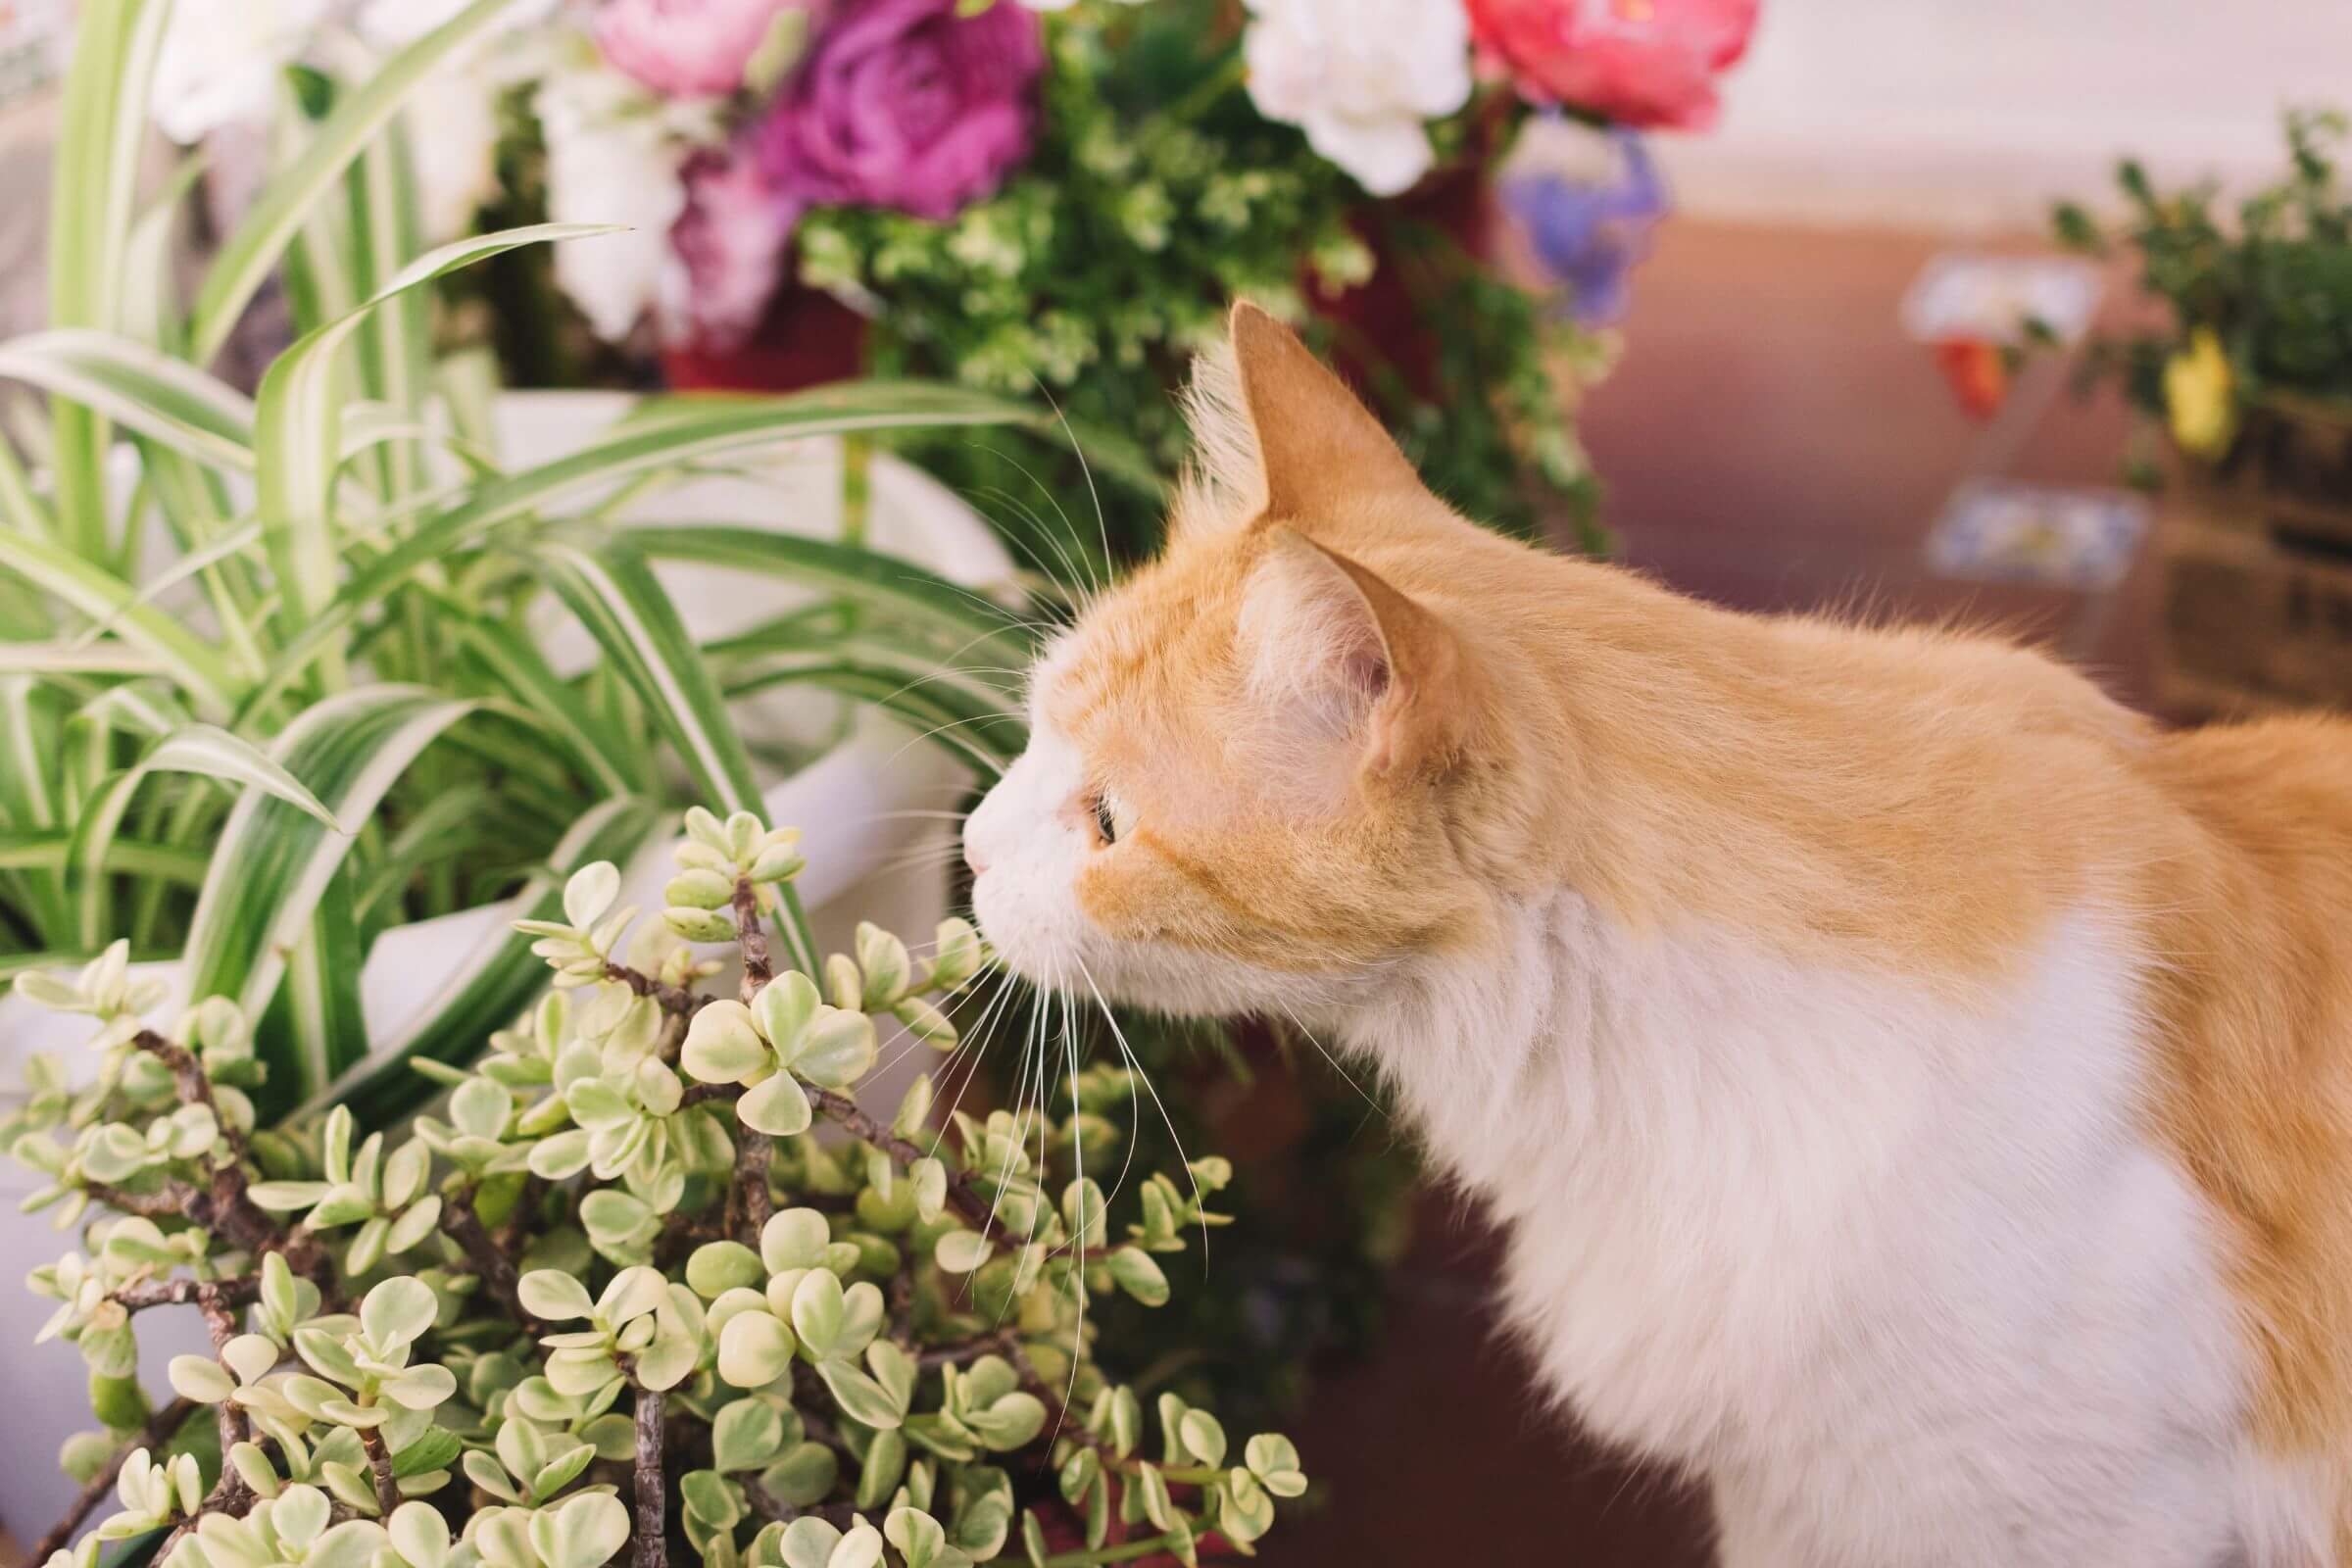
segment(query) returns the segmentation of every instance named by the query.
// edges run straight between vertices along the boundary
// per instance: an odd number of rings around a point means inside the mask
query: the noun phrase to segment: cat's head
[[[1344,1002],[1402,959],[1451,941],[1476,914],[1476,887],[1460,865],[1462,817],[1493,735],[1482,663],[1458,604],[1413,588],[1439,583],[1464,552],[1515,549],[1460,519],[1429,492],[1377,421],[1285,326],[1247,304],[1233,312],[1231,354],[1209,358],[1190,401],[1201,465],[1177,501],[1164,556],[1102,597],[1043,654],[1029,681],[1030,743],[967,823],[979,924],[1014,970],[1043,985],[1187,1013],[1230,1012]]]

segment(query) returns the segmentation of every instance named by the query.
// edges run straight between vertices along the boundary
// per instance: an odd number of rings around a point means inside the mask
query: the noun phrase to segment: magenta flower
[[[665,338],[723,350],[740,346],[758,327],[782,278],[790,234],[800,204],[778,194],[754,158],[743,152],[706,151],[691,159],[683,172],[686,206],[669,232],[678,267],[663,294],[663,331]]]
[[[1034,84],[1045,63],[1038,18],[1023,6],[1001,2],[974,16],[957,16],[956,0],[859,0],[816,38],[759,136],[761,167],[780,191],[807,204],[871,204],[940,220],[994,190],[1030,150]]]
[[[659,93],[673,97],[723,95],[743,87],[747,70],[785,13],[814,11],[812,0],[607,0],[594,21],[594,39],[610,64]]]

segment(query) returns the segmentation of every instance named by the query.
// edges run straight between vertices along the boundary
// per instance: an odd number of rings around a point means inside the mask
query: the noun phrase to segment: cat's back
[[[2146,771],[2186,824],[2182,840],[2152,859],[2145,876],[2160,1056],[2158,1129],[2210,1200],[2232,1223],[2232,1291],[2252,1315],[2258,1363],[2254,1401],[2256,1438],[2285,1468],[2310,1471],[2341,1560],[2352,1560],[2352,722],[2304,715],[2165,734],[2146,757]]]

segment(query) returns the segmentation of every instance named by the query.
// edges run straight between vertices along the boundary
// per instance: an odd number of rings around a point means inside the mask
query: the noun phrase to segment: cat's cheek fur
[[[2001,994],[1970,1006],[1897,980],[1803,969],[1724,939],[1634,938],[1568,892],[1509,910],[1505,951],[1415,967],[1386,1004],[1324,1018],[1381,1069],[1440,1158],[1511,1230],[1505,1315],[1556,1396],[1610,1438],[1710,1476],[1723,1519],[1727,1568],[2214,1568],[2231,1546],[2233,1519],[2258,1510],[2281,1536],[2328,1516],[2325,1503],[2249,1461],[2238,1437],[2249,1371],[2223,1278],[2222,1227],[2194,1188],[2142,1131],[2148,1058],[2136,960],[2113,924],[2087,914],[2063,920]]]
[[[984,798],[964,826],[970,858],[984,868],[973,881],[973,910],[983,934],[1013,973],[1043,988],[1192,1017],[1315,1006],[1327,999],[1327,988],[1307,978],[1151,941],[1112,939],[1088,914],[1079,893],[1089,858],[1099,851],[1087,831],[1069,824],[1068,803],[1088,787],[1084,765],[1076,751],[1049,722],[1034,725],[1030,745]]]

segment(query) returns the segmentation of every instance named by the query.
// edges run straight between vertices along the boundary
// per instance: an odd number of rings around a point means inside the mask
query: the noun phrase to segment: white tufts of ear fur
[[[1388,692],[1395,672],[1377,613],[1362,590],[1334,557],[1292,529],[1276,526],[1265,530],[1266,550],[1250,580],[1238,620],[1244,647],[1248,650],[1250,689],[1258,701],[1298,704],[1323,726],[1341,734],[1352,729],[1368,707]]]
[[[1180,480],[1168,524],[1173,535],[1239,526],[1265,510],[1262,459],[1255,428],[1249,414],[1235,349],[1228,338],[1197,353],[1179,402],[1192,438],[1193,454]]]
[[[1446,624],[1368,569],[1277,523],[1263,528],[1264,548],[1246,588],[1238,623],[1250,694],[1291,711],[1295,730],[1331,737],[1361,737],[1357,760],[1374,773],[1405,776],[1447,763],[1468,730],[1470,693],[1459,646]]]

